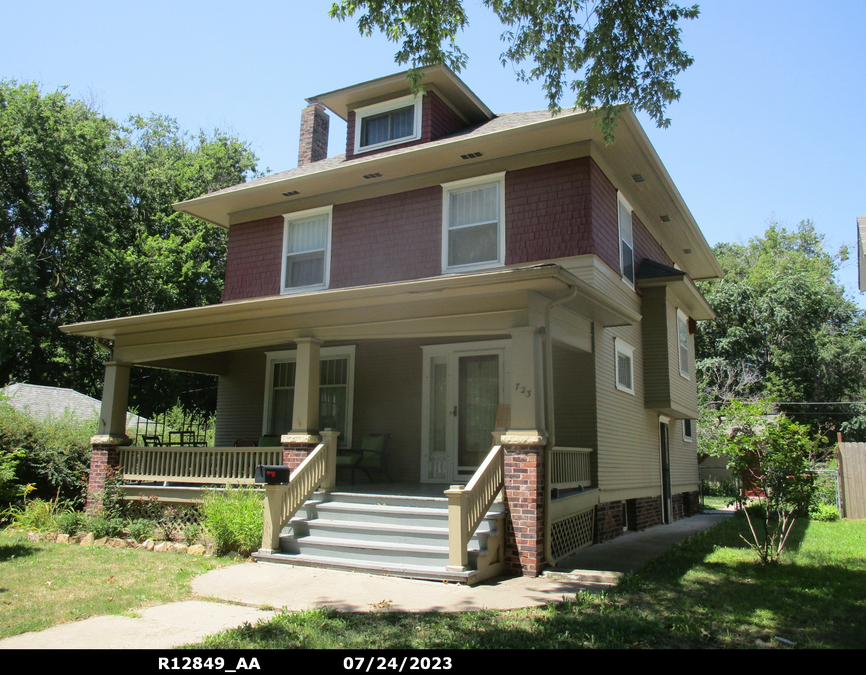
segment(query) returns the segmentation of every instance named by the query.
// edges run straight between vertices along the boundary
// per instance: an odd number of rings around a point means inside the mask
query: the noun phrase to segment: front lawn
[[[603,595],[582,594],[570,601],[533,609],[455,614],[386,612],[355,614],[323,610],[283,614],[266,624],[243,627],[211,638],[196,647],[270,649],[314,648],[487,649],[518,648],[772,648],[863,648],[866,640],[866,521],[799,522],[780,565],[760,566],[739,538],[746,528],[743,517],[736,517],[705,533],[694,536]]]
[[[0,638],[44,629],[54,625],[95,615],[124,614],[151,605],[178,601],[190,597],[190,581],[195,576],[225,564],[225,560],[170,553],[156,553],[138,549],[119,549],[28,541],[25,534],[0,531]]]

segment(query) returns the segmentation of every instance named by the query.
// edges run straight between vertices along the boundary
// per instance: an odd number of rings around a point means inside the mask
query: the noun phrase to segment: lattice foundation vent
[[[594,513],[595,507],[591,507],[586,510],[558,521],[551,525],[551,554],[555,562],[561,560],[578,551],[592,544],[594,523],[595,519]]]

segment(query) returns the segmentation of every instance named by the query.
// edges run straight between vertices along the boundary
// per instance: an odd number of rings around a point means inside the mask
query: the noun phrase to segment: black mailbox
[[[290,471],[289,467],[282,465],[257,465],[255,469],[255,483],[259,484],[276,485],[284,485],[289,483],[290,479]]]

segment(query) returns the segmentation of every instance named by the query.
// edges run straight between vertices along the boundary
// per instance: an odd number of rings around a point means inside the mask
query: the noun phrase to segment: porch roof
[[[253,299],[173,311],[73,324],[60,327],[66,333],[114,341],[113,360],[218,374],[225,368],[214,355],[222,352],[279,345],[305,336],[324,340],[377,339],[404,337],[488,335],[506,333],[512,328],[530,325],[546,301],[566,297],[575,286],[579,293],[563,306],[583,317],[606,326],[639,323],[641,315],[554,263],[460,275],[439,276],[420,280]]]

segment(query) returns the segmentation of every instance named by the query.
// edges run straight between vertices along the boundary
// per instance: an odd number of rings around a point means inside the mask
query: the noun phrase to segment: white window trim
[[[331,249],[332,241],[332,220],[333,204],[329,206],[284,214],[284,228],[282,240],[282,255],[280,288],[282,295],[301,293],[326,289],[329,287]],[[324,260],[323,283],[314,285],[299,287],[287,287],[286,283],[288,236],[290,223],[295,221],[316,216],[324,214],[328,214],[327,239]]]
[[[354,154],[360,154],[382,148],[419,140],[421,136],[422,116],[422,95],[409,95],[397,99],[393,99],[380,103],[356,109],[355,118]],[[361,140],[362,123],[364,118],[403,108],[414,104],[414,131],[413,135],[399,138],[372,145],[360,146]]]
[[[689,319],[687,315],[679,309],[677,309],[677,351],[680,376],[687,380],[690,380],[689,367],[689,354],[691,351],[688,338],[688,331]],[[680,338],[679,324],[681,320],[684,322],[686,330],[686,363],[683,365]]]
[[[619,338],[614,338],[614,347],[615,357],[614,361],[615,371],[615,383],[618,390],[623,391],[632,395],[635,395],[634,385],[635,381],[634,353],[635,349],[630,345]],[[619,359],[618,357],[620,353],[628,356],[630,360],[631,376],[631,388],[626,387],[620,383],[619,372]]]
[[[690,420],[682,419],[682,433],[684,442],[694,442],[695,432],[695,420]],[[686,424],[687,420],[691,422],[691,435],[686,435]]]
[[[634,240],[633,209],[628,201],[620,191],[617,191],[617,223],[618,237],[617,241],[620,264],[620,272],[622,281],[630,288],[634,291],[635,285],[634,279],[630,280],[625,276],[625,268],[622,251],[623,234],[621,229],[620,216],[620,209],[625,209],[630,215],[632,222],[632,233],[630,245],[632,254],[632,275],[636,276],[634,249]]]
[[[457,273],[504,266],[505,256],[505,171],[464,180],[443,183],[442,224],[442,273]],[[449,200],[450,192],[474,186],[499,182],[498,252],[496,260],[452,266],[448,266],[449,252],[448,247],[449,219],[450,209]]]
[[[356,345],[345,345],[347,346],[325,347],[320,349],[320,360],[336,357],[347,357],[347,407],[346,430],[338,438],[338,447],[351,447],[352,437],[355,352]],[[297,362],[297,350],[281,350],[283,351],[266,352],[266,381],[264,402],[262,435],[269,434],[273,389],[273,364],[279,362]]]

